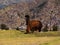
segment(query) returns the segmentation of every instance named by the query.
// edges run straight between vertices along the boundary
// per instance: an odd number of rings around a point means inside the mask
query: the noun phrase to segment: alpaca
[[[25,17],[26,17],[26,23],[27,27],[26,32],[27,33],[31,32],[29,31],[33,32],[38,30],[40,33],[42,26],[42,25],[41,21],[37,20],[31,20],[30,22],[30,18],[27,14]]]

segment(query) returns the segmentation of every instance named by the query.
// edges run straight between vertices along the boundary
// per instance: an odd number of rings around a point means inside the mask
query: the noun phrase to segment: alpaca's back
[[[38,26],[42,26],[42,23],[38,20],[33,20],[29,22],[32,28],[33,27]]]

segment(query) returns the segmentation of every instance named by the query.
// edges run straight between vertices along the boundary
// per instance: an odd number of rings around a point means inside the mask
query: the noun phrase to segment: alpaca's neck
[[[28,18],[26,18],[26,25],[28,25],[30,21],[30,19]]]

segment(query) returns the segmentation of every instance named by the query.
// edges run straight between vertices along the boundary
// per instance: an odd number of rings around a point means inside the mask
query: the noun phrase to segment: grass
[[[60,37],[58,38],[53,40],[45,43],[39,45],[60,45]],[[56,38],[56,37],[55,36],[55,38]]]
[[[55,32],[57,31],[53,32],[42,32],[38,33],[40,32],[36,32],[29,34],[23,34],[25,33],[20,31],[14,30],[0,30],[0,45],[59,45],[60,43],[60,31]]]

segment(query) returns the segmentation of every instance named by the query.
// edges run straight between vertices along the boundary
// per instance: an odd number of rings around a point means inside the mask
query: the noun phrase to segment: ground
[[[42,32],[38,33],[40,32],[35,32],[32,34],[23,34],[25,33],[20,31],[14,30],[6,30],[8,31],[4,30],[0,30],[0,45],[60,45],[60,31],[54,32]]]

